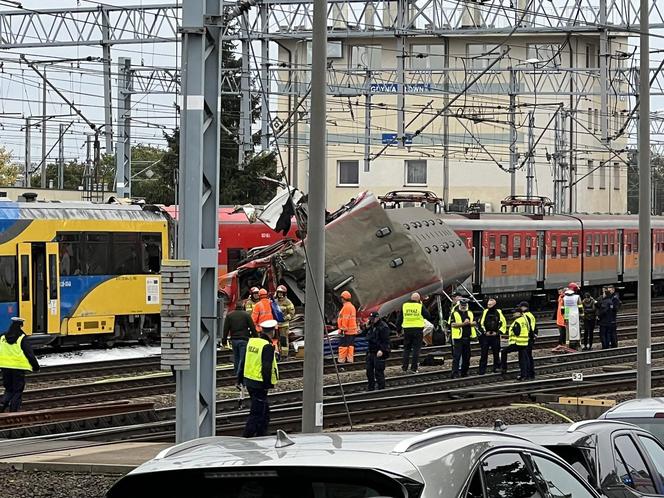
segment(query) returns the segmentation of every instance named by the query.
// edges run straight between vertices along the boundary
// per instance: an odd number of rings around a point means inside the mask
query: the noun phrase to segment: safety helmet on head
[[[260,297],[266,297],[268,294],[267,290],[262,288],[258,291]]]
[[[573,291],[574,292],[578,292],[579,290],[580,289],[578,284],[574,282],[570,282],[568,286],[568,289]]]
[[[285,294],[287,293],[287,289],[285,285],[280,285],[276,288],[276,292],[283,292]]]
[[[347,300],[351,300],[352,297],[350,292],[346,290],[345,289],[340,295],[341,298]]]
[[[259,292],[259,288],[254,286],[250,290],[250,294],[260,293]]]

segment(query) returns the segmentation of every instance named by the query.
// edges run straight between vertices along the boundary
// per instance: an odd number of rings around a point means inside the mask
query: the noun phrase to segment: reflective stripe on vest
[[[529,322],[524,316],[520,316],[513,321],[510,327],[509,332],[509,338],[508,340],[509,344],[515,344],[518,346],[527,346],[529,341],[529,335],[530,329]],[[515,335],[514,330],[514,326],[517,322],[520,327],[520,335]]]
[[[259,382],[263,382],[262,369],[262,356],[263,348],[270,343],[262,338],[250,338],[247,344],[244,365],[244,372],[243,374],[245,378]],[[278,379],[278,369],[276,359],[273,355],[272,363],[271,384],[276,386]]]
[[[33,369],[21,348],[21,344],[25,336],[21,334],[16,343],[12,344],[8,343],[4,335],[0,337],[0,368],[5,368],[32,371]]]
[[[418,302],[405,302],[402,307],[402,313],[403,317],[402,328],[424,328],[424,318],[422,314],[422,304]]]
[[[452,339],[458,339],[462,338],[463,327],[452,327],[451,330]],[[459,311],[455,311],[452,315],[452,319],[453,319],[452,323],[462,323],[461,315]],[[471,338],[476,338],[477,336],[476,329],[473,325],[471,328]],[[474,317],[473,313],[469,310],[467,311],[468,319],[473,322]]]

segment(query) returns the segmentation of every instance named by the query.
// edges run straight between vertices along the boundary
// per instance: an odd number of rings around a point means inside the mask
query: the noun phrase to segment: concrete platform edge
[[[13,469],[21,471],[38,471],[61,472],[70,472],[96,474],[112,474],[120,476],[128,473],[133,470],[137,466],[127,465],[101,464],[75,463],[59,462],[18,462],[6,461],[0,463],[0,471],[4,470]]]

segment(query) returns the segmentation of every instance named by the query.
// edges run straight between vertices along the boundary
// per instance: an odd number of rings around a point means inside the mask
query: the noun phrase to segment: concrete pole
[[[101,28],[102,34],[103,77],[104,99],[104,122],[105,150],[106,154],[113,154],[113,129],[112,106],[112,82],[111,59],[111,45],[109,42],[110,35],[109,26],[108,11],[102,7],[102,24]]]
[[[64,142],[65,126],[62,122],[59,126],[58,156],[58,172],[57,189],[64,189]]]
[[[310,143],[308,187],[309,193],[307,237],[305,243],[308,258],[306,275],[305,340],[304,377],[302,427],[302,432],[321,432],[323,425],[323,345],[325,274],[325,224],[327,165],[326,128],[326,103],[327,21],[327,0],[314,0],[312,44],[312,65],[310,119]]]
[[[48,155],[46,140],[46,121],[47,123],[46,110],[47,89],[46,78],[46,68],[44,68],[44,77],[42,83],[42,132],[41,136],[42,144],[41,142],[42,152],[41,180],[40,187],[43,188],[47,188],[47,178],[46,174],[47,166],[47,153]]]
[[[516,169],[518,161],[517,154],[517,140],[518,140],[516,124],[516,73],[514,69],[510,67],[509,79],[509,96],[510,126],[510,196],[516,196]]]
[[[31,170],[31,137],[30,118],[25,118],[25,149],[24,186],[29,188],[31,185],[30,168]]]
[[[637,334],[637,398],[651,397],[651,241],[650,136],[650,99],[649,66],[649,0],[640,0],[640,41],[639,106],[638,149],[639,181],[639,251],[638,307]]]

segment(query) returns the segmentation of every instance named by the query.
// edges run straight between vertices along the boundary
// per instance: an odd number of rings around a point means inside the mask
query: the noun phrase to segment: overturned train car
[[[468,278],[473,270],[473,261],[465,245],[440,216],[423,208],[383,209],[373,194],[365,192],[329,216],[326,226],[326,243],[325,312],[327,321],[333,321],[339,307],[338,294],[344,290],[350,291],[360,316],[364,318],[372,311],[378,311],[384,315],[396,310],[415,290],[424,295],[455,287]],[[249,289],[255,285],[274,290],[279,283],[286,283],[293,297],[304,304],[305,252],[300,242],[285,240],[256,252],[235,271],[221,276],[219,283],[220,292],[231,310],[247,296]]]

